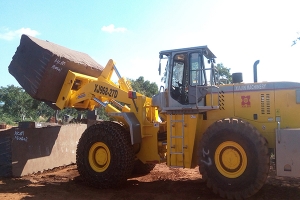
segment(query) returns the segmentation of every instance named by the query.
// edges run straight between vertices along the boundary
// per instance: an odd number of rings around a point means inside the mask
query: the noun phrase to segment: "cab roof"
[[[191,52],[195,52],[202,51],[204,56],[208,59],[212,59],[217,57],[209,50],[209,49],[206,45],[204,46],[200,46],[184,48],[175,49],[167,50],[160,51],[159,54],[161,56],[165,55],[169,55],[173,53],[180,53]]]

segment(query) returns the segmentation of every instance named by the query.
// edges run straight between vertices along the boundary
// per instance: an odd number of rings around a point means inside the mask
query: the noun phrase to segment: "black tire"
[[[98,188],[105,188],[118,187],[125,183],[127,179],[131,174],[134,162],[134,152],[130,140],[130,136],[121,125],[113,122],[105,121],[91,126],[84,132],[79,141],[77,148],[76,157],[77,167],[79,172],[85,183]]]
[[[138,159],[137,159],[134,164],[134,169],[133,167],[132,175],[146,175],[150,173],[154,168],[156,165],[157,164],[145,163],[142,162]]]
[[[211,125],[204,134],[198,147],[198,156],[199,170],[208,187],[213,189],[213,192],[224,198],[226,197],[230,199],[241,199],[249,197],[255,194],[264,184],[268,175],[270,164],[266,139],[259,133],[257,129],[247,122],[237,119],[231,119],[233,118],[220,120]]]

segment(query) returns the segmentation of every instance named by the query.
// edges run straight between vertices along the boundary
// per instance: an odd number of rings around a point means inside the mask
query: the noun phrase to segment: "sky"
[[[242,72],[245,83],[253,82],[253,65],[256,60],[260,60],[258,67],[258,81],[293,81],[300,82],[299,74],[300,70],[300,40],[292,46],[294,40],[300,37],[300,14],[299,9],[300,1],[256,0],[247,1],[233,0],[147,0],[140,1],[134,0],[119,1],[115,0],[106,1],[102,0],[79,1],[63,0],[41,1],[29,0],[23,1],[12,0],[8,1],[0,1],[0,86],[14,85],[19,86],[18,82],[8,71],[8,67],[19,44],[21,35],[26,34],[61,45],[74,50],[86,53],[104,67],[110,58],[114,60],[121,76],[132,79],[142,76],[151,82],[156,82],[158,86],[163,85],[158,74],[158,51],[172,49],[206,45],[217,57],[216,62],[221,63],[229,69],[231,73]]]

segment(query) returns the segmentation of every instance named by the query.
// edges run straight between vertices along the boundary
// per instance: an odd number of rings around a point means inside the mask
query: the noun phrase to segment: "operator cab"
[[[152,102],[163,111],[170,112],[176,111],[177,114],[179,110],[190,110],[190,112],[200,112],[206,109],[206,95],[212,92],[213,88],[218,88],[219,80],[218,72],[214,66],[216,56],[209,50],[207,46],[194,47],[161,51],[159,54],[160,61],[159,68],[159,74],[161,74],[161,60],[166,60],[166,65],[163,79],[165,83],[165,87],[160,87],[164,90],[152,98]]]

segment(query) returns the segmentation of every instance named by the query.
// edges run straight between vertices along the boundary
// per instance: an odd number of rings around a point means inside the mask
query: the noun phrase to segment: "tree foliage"
[[[220,63],[216,65],[217,70],[218,70],[221,82],[230,83],[232,82],[232,76],[230,72],[230,68],[223,67],[225,66],[221,63]],[[227,80],[229,81],[224,81]]]
[[[8,85],[10,86],[0,88],[0,100],[1,104],[0,109],[0,120],[9,124],[20,121],[30,120],[31,121],[35,121],[46,120],[51,117],[55,115],[55,111],[43,102],[33,99],[29,94],[25,92],[23,88],[12,85]],[[70,115],[73,117],[77,116],[77,111],[74,109],[69,109],[69,108],[58,112],[58,117],[62,119],[64,115]]]
[[[154,82],[150,83],[150,81],[145,81],[143,76],[140,76],[137,80],[130,79],[131,85],[134,91],[136,91],[148,97],[152,97],[154,95],[158,93],[158,87],[156,83]]]
[[[102,107],[96,108],[97,114],[99,117],[99,119],[106,120],[112,120],[112,118],[105,112],[105,108],[101,106]]]
[[[12,119],[17,120],[24,120],[27,118],[33,119],[36,118],[37,114],[37,109],[39,105],[40,102],[31,98],[22,88],[13,86],[14,85],[8,85],[10,86],[0,88],[0,101],[4,103],[4,104],[1,109],[4,114],[5,112],[7,116],[11,116]]]

